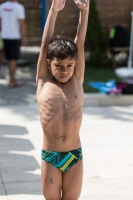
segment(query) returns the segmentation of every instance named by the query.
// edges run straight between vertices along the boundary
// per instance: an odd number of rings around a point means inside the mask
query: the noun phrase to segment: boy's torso
[[[60,152],[72,150],[80,147],[81,145],[79,135],[79,131],[81,124],[82,118],[82,114],[83,100],[84,98],[82,85],[78,82],[76,78],[73,76],[68,82],[63,85],[59,86],[54,80],[48,79],[44,82],[45,81],[40,80],[38,84],[37,94],[38,106],[39,106],[40,118],[44,134],[43,149],[47,150],[56,151],[62,151]]]

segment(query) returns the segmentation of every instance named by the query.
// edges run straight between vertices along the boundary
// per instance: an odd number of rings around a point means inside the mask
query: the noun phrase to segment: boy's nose
[[[62,73],[61,71],[61,74],[66,75],[67,73],[67,71],[63,71]]]
[[[61,71],[62,73],[66,73],[68,71],[64,68],[62,68]]]

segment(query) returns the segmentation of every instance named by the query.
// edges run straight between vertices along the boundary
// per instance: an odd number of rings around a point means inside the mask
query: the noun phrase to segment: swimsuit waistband
[[[75,149],[62,152],[56,151],[46,150],[42,149],[42,152],[57,152],[62,153],[71,152],[77,150],[81,150],[82,152],[82,147]]]

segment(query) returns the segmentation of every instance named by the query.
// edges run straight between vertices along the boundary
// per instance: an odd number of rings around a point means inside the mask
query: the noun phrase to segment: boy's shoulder
[[[61,85],[62,84],[58,84],[54,78],[55,77],[51,77],[50,74],[48,77],[39,79],[37,85],[37,87],[41,89],[42,88],[44,87],[42,86],[51,87],[56,87],[54,86],[62,88],[66,87],[70,87],[71,89],[71,86],[76,86],[76,87],[80,85],[79,81],[78,80],[74,74],[66,83],[65,83]]]

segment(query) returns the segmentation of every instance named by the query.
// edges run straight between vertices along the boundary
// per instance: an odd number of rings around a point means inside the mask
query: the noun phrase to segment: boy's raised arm
[[[45,26],[42,39],[41,47],[38,61],[37,66],[36,82],[38,82],[39,79],[45,78],[48,74],[47,60],[47,56],[48,46],[53,37],[54,33],[55,24],[58,12],[64,8],[66,0],[53,0],[52,3],[51,7],[49,11],[49,12]]]
[[[79,18],[79,22],[77,30],[77,33],[74,41],[77,46],[78,50],[77,58],[77,62],[75,68],[75,74],[77,78],[78,78],[81,83],[83,83],[84,78],[85,62],[84,50],[84,46],[86,35],[87,27],[88,23],[88,19],[89,9],[90,0],[74,0],[74,1],[76,5],[80,10]]]

